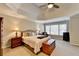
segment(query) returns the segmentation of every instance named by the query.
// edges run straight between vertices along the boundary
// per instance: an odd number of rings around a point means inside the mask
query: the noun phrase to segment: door
[[[1,29],[2,19],[4,18],[0,17],[0,56],[4,55],[3,54],[2,51],[1,40]]]

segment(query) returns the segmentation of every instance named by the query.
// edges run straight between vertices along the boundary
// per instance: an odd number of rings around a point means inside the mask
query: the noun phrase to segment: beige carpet
[[[70,45],[69,42],[67,42],[60,40],[56,40],[56,47],[54,51],[52,52],[51,56],[79,56],[79,47]],[[30,50],[23,46],[20,46],[12,49],[10,48],[4,49],[4,53],[3,51],[4,56],[49,56],[47,55],[46,54],[42,52],[37,55],[36,55],[30,51]]]
[[[74,46],[69,44],[71,43],[64,41],[60,40],[56,40],[56,47],[54,51],[51,55],[58,56],[79,56],[79,46]]]

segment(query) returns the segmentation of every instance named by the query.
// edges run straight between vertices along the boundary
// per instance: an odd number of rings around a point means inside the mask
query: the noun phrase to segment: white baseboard
[[[3,46],[2,49],[4,49],[9,47],[11,46]]]
[[[75,46],[79,46],[79,44],[71,43],[70,44]]]

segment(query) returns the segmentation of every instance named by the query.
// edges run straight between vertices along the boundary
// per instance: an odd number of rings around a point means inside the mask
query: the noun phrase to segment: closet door
[[[70,44],[79,46],[79,14],[75,15],[70,18],[69,25],[70,37]]]
[[[4,18],[0,17],[0,56],[4,55],[3,54],[2,51],[1,40],[1,29],[2,19]]]

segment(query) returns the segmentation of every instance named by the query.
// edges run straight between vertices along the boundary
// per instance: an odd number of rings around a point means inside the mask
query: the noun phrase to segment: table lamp
[[[16,32],[16,38],[17,36],[18,38],[18,33],[17,32],[19,32],[19,28],[16,28],[12,31]]]

